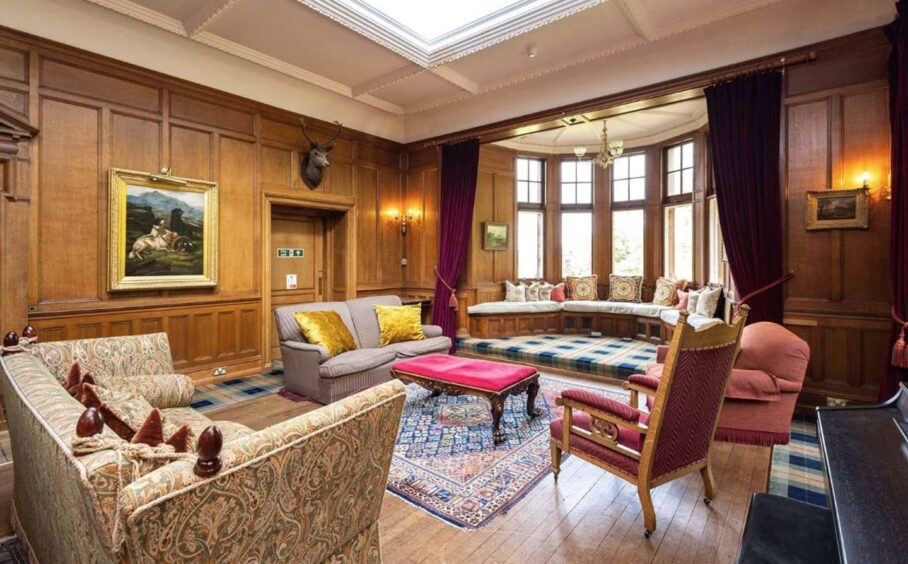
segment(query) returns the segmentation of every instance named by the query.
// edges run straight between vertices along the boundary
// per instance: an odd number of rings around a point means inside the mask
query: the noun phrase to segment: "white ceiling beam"
[[[425,69],[415,64],[409,64],[401,68],[363,83],[352,86],[352,97],[358,98],[374,91],[385,87],[420,73],[425,72]]]
[[[429,72],[456,86],[464,91],[474,95],[480,93],[480,87],[478,83],[457,72],[445,65],[429,68]]]
[[[621,10],[623,14],[634,30],[637,35],[647,41],[653,41],[659,37],[659,33],[649,14],[638,0],[614,0]]]
[[[183,26],[187,36],[192,37],[203,31],[219,17],[240,2],[240,0],[205,0],[201,5],[182,21]]]

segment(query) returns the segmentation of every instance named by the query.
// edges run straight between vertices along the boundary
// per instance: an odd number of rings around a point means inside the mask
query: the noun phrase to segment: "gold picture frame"
[[[841,190],[807,191],[806,226],[807,231],[837,229],[869,229],[869,191],[865,188]]]
[[[488,251],[504,251],[509,249],[509,224],[505,223],[489,222],[483,222],[483,250]]]
[[[108,233],[109,291],[115,291],[213,287],[217,285],[218,226],[218,186],[216,182],[174,177],[165,173],[157,174],[112,168],[109,172],[109,220]]]

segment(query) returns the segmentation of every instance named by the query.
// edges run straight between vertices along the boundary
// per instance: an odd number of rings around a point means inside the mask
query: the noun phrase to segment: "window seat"
[[[715,317],[708,317],[704,315],[696,314],[690,314],[686,322],[697,330],[701,330],[715,325],[719,323],[723,323],[722,319]],[[663,311],[659,314],[660,319],[665,323],[673,327],[677,324],[680,314],[680,310],[670,308]]]
[[[563,310],[567,312],[586,313],[607,313],[657,318],[659,317],[661,312],[665,310],[672,309],[670,306],[665,306],[648,303],[605,301],[566,301],[563,305]]]
[[[536,301],[518,302],[499,301],[495,302],[487,302],[470,306],[467,311],[469,315],[521,314],[544,313],[553,313],[562,311],[563,307],[563,303],[552,301]]]

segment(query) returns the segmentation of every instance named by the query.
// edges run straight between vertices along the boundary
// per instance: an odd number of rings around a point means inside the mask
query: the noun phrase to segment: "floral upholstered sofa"
[[[174,376],[165,334],[37,344],[1,359],[3,392],[15,466],[13,525],[36,562],[143,562],[337,561],[380,562],[378,519],[405,395],[404,386],[395,380],[257,432],[237,423],[213,422],[223,431],[222,468],[211,477],[201,478],[193,471],[195,454],[184,454],[182,459],[161,462],[134,480],[124,480],[126,466],[134,461],[117,446],[81,455],[73,454],[77,423],[86,410],[61,384],[73,360],[94,373],[99,384],[120,385],[131,392],[144,379],[161,384],[157,400],[165,419],[177,424],[188,423],[196,436],[212,422],[189,406],[192,384]],[[128,444],[105,427],[99,437]]]

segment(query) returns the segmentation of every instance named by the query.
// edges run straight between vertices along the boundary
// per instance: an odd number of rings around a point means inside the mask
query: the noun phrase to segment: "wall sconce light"
[[[869,187],[870,173],[866,171],[864,172],[863,172],[861,177],[862,183],[862,187],[869,190]]]
[[[399,210],[395,209],[389,211],[389,215],[393,215],[395,222],[399,223],[400,230],[402,236],[406,236],[410,225],[419,215],[419,212],[412,209],[407,210],[406,214],[402,214]]]
[[[871,181],[871,173],[865,170],[860,177],[862,188],[871,192],[870,179]],[[891,187],[889,186],[882,185],[878,188],[877,192],[887,200],[891,200]],[[889,177],[891,181],[891,173]]]

